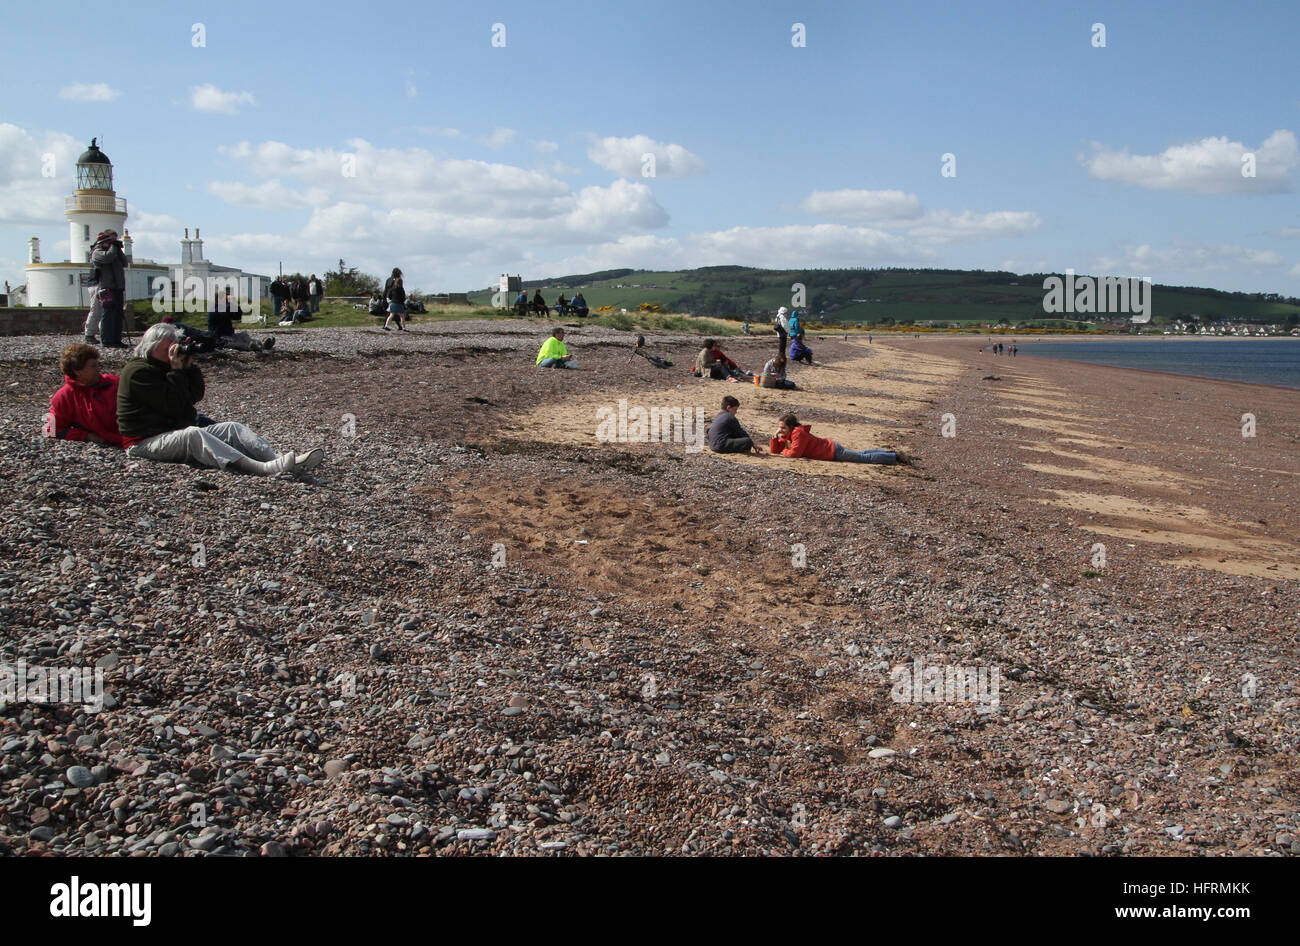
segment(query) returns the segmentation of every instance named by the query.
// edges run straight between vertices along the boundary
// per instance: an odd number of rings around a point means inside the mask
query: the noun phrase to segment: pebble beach
[[[367,855],[1300,855],[1300,533],[1297,494],[1300,391],[1039,359],[993,357],[973,337],[810,339],[818,365],[790,367],[798,392],[692,379],[693,336],[648,336],[650,350],[677,362],[666,371],[631,355],[635,333],[577,325],[566,340],[582,370],[538,371],[531,367],[547,323],[471,321],[417,324],[405,335],[371,328],[278,331],[272,353],[205,356],[206,414],[247,423],[278,447],[326,448],[313,480],[265,479],[128,459],[118,450],[45,439],[40,430],[68,336],[0,339],[0,664],[102,670],[102,707],[0,700],[0,848],[4,853],[171,857]],[[739,420],[764,444],[785,411],[849,447],[905,449],[918,464],[888,467],[694,452],[677,442],[601,442],[595,416],[620,402],[716,413],[724,393],[740,398]],[[997,684],[993,699],[900,698],[900,680],[920,680],[924,667],[968,669]],[[774,344],[769,337],[726,339],[727,355],[757,371]]]

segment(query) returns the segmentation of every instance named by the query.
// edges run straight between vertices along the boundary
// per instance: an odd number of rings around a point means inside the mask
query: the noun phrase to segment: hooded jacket
[[[144,358],[133,357],[126,362],[119,384],[117,416],[119,429],[127,447],[158,434],[193,426],[197,413],[194,405],[203,398],[205,388],[201,370],[195,365],[176,370],[152,357]]]
[[[834,441],[812,435],[808,424],[801,424],[794,429],[788,441],[778,438],[771,438],[769,451],[793,458],[805,458],[821,460],[830,460],[834,458],[836,445]]]
[[[123,250],[118,243],[97,243],[90,257],[90,264],[99,270],[99,280],[98,284],[100,289],[124,290],[125,286],[124,271],[126,260]]]
[[[119,378],[113,374],[103,374],[94,385],[84,385],[67,375],[63,386],[52,396],[45,431],[46,436],[74,441],[86,441],[91,433],[118,447],[125,446],[118,428],[117,409]]]
[[[780,329],[788,334],[789,330],[789,324],[786,307],[783,306],[778,309],[777,315],[772,320]]]

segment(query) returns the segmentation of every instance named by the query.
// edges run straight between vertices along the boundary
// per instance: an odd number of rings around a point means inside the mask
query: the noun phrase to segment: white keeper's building
[[[199,277],[207,286],[207,277],[233,278],[258,280],[253,285],[260,285],[260,298],[265,299],[271,278],[210,262],[203,257],[203,245],[197,227],[191,240],[188,227],[181,242],[181,262],[168,264],[133,257],[133,242],[126,228],[127,202],[116,195],[113,185],[113,165],[94,140],[76,162],[76,192],[65,199],[65,215],[68,221],[70,241],[70,260],[59,262],[42,262],[39,238],[30,238],[26,274],[26,306],[88,307],[90,300],[88,284],[90,252],[99,233],[111,228],[120,235],[128,262],[125,273],[127,301],[152,298],[157,279],[165,277],[173,281],[175,294],[180,296],[182,286],[176,278]]]

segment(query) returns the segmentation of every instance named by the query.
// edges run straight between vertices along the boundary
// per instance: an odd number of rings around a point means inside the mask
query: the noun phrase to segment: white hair
[[[136,346],[132,353],[134,357],[143,358],[148,358],[154,347],[164,340],[175,342],[179,341],[184,335],[183,330],[176,325],[169,323],[158,323],[147,329]]]

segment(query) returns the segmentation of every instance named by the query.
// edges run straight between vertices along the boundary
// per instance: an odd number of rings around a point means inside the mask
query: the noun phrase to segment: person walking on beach
[[[403,320],[406,312],[405,305],[406,295],[401,270],[395,267],[385,285],[385,297],[388,301],[388,310],[389,314],[383,326],[384,331],[390,331],[389,324],[396,317],[398,331],[405,331]]]
[[[310,302],[310,313],[319,313],[320,303],[323,293],[323,288],[321,283],[316,274],[312,274],[309,280],[308,286],[308,290]]]
[[[788,413],[780,418],[778,431],[769,444],[771,453],[793,458],[804,458],[842,462],[870,463],[891,465],[899,463],[910,463],[909,459],[903,455],[892,451],[876,450],[857,451],[848,449],[830,439],[817,437],[811,434],[809,425],[800,423],[794,414]]]
[[[710,449],[717,453],[751,453],[763,457],[763,452],[739,423],[736,414],[740,402],[735,397],[728,395],[722,399],[722,409],[713,419],[710,425],[707,438]]]

